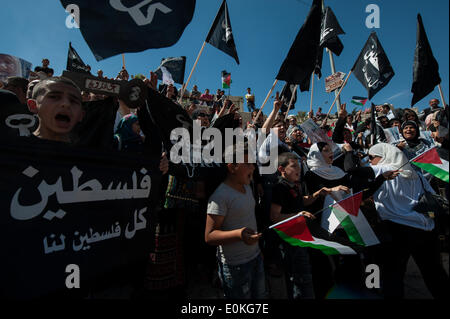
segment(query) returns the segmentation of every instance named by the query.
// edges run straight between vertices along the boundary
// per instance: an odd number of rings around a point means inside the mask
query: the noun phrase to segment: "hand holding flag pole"
[[[286,112],[285,118],[284,120],[286,121],[294,99],[296,94],[292,94],[292,95],[288,108]],[[296,92],[298,87],[298,85],[296,85],[294,89],[294,92]]]
[[[355,194],[351,194],[351,195],[341,200],[337,201],[332,205],[327,206],[320,210],[312,214],[312,216],[316,216],[325,211],[328,209],[330,209],[334,206],[349,199],[350,198],[358,195],[361,193],[368,191],[369,189],[367,188]],[[277,223],[269,227],[268,229],[273,229],[273,228],[290,221],[301,216],[305,216],[304,215],[302,212],[297,214],[296,215]]]
[[[263,109],[269,98],[273,91],[275,87],[278,82],[278,79],[276,79],[272,87],[266,97],[257,115],[254,119],[252,123],[252,125],[255,125],[256,120],[257,120],[262,112]]]

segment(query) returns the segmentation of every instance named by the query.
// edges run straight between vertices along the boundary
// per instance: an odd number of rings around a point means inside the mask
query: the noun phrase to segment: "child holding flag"
[[[332,190],[324,187],[309,196],[303,196],[300,185],[301,168],[299,164],[298,157],[292,153],[284,153],[278,156],[278,170],[281,175],[278,182],[274,187],[273,192],[270,216],[273,223],[277,223],[297,215],[300,211],[304,217],[305,216],[311,219],[316,219],[311,213],[304,211],[305,207],[316,201],[319,197],[330,193]],[[312,278],[312,274],[308,251],[306,247],[293,246],[283,241],[282,248],[286,274],[286,282],[289,299],[315,299]]]
[[[205,233],[205,240],[207,244],[219,246],[217,250],[219,275],[226,298],[231,299],[261,299],[266,298],[265,276],[261,252],[258,244],[261,234],[255,231],[257,227],[255,215],[255,201],[250,185],[255,167],[254,164],[248,162],[248,151],[243,144],[233,145],[232,155],[236,159],[236,152],[244,152],[244,163],[230,163],[226,165],[227,171],[227,176],[224,182],[220,185],[209,199],[208,203]]]

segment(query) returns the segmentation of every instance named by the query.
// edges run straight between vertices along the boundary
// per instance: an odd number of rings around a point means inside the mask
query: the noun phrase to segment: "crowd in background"
[[[145,274],[140,285],[134,287],[133,298],[153,298],[190,297],[191,288],[201,282],[223,290],[228,298],[256,298],[275,297],[264,283],[265,278],[284,276],[286,281],[286,297],[293,299],[325,298],[329,290],[337,283],[344,283],[361,292],[365,291],[363,277],[366,264],[381,264],[385,280],[379,296],[398,298],[403,297],[403,281],[409,256],[414,258],[431,293],[436,298],[447,296],[448,275],[443,271],[439,253],[448,248],[448,225],[414,211],[414,206],[425,189],[449,199],[448,184],[406,162],[435,146],[440,150],[439,155],[448,160],[448,134],[449,112],[448,105],[441,106],[438,99],[431,99],[428,107],[418,114],[411,108],[394,108],[388,103],[376,107],[376,122],[361,111],[348,113],[344,103],[339,110],[337,120],[328,119],[319,107],[316,113],[310,112],[307,118],[317,123],[328,137],[327,141],[312,141],[303,128],[299,116],[287,116],[281,110],[283,102],[275,100],[270,114],[266,116],[255,109],[255,98],[249,87],[244,97],[252,119],[244,124],[238,109],[220,88],[213,95],[208,88],[202,93],[195,84],[191,91],[185,93],[188,103],[179,105],[204,128],[211,126],[217,119],[227,114],[234,113],[236,126],[243,128],[258,128],[269,134],[258,152],[259,161],[276,149],[279,155],[276,174],[260,174],[258,169],[264,164],[231,163],[205,180],[195,180],[171,174],[167,148],[161,153],[161,141],[150,144],[161,159],[160,169],[165,176],[164,189],[160,199],[163,208],[159,213],[155,236],[156,244],[149,256]],[[289,246],[267,227],[303,211],[311,229],[320,229],[320,219],[310,214],[322,209],[326,195],[335,192],[347,193],[364,191],[364,200],[361,209],[380,238],[381,245],[362,248],[356,256],[327,256],[314,249]],[[144,153],[149,132],[140,126],[140,114],[121,101],[117,101],[118,109],[112,135],[117,150]],[[55,74],[48,59],[44,59],[28,79],[13,77],[0,84],[0,89],[13,93],[20,104],[30,104],[29,100],[40,100],[34,88],[42,86],[44,80],[49,87]],[[152,73],[148,78],[138,75],[131,78],[141,78],[150,87],[178,104],[181,92],[173,85],[157,85],[156,75]],[[80,91],[80,103],[105,99],[106,96]],[[386,131],[390,128],[397,128],[401,138],[392,142]],[[340,239],[347,237],[340,228],[335,234],[324,234],[327,238]],[[130,79],[128,72],[123,68],[114,79],[126,81]],[[332,142],[339,147],[341,155],[334,159],[331,147]],[[39,101],[36,113],[42,122],[43,114],[39,113]],[[241,210],[244,218],[232,213]],[[100,69],[96,76],[103,78],[103,73]],[[430,132],[428,139],[420,132]],[[238,205],[230,211],[227,205]],[[239,224],[244,220],[251,225]]]

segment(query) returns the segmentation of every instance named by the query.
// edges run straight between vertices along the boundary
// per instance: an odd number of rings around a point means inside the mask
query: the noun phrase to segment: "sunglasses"
[[[368,155],[370,161],[374,160],[376,158],[380,156],[378,156]]]

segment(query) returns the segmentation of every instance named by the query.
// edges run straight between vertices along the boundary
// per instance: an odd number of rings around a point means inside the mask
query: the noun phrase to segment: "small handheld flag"
[[[231,74],[224,70],[223,72],[222,70],[222,88],[225,89],[229,89],[231,85],[232,81],[231,78]]]
[[[449,183],[449,162],[441,158],[437,152],[436,148],[431,148],[417,157],[412,159],[411,162],[413,164],[434,176],[448,183]]]
[[[351,103],[359,106],[364,106],[368,100],[367,98],[354,96],[351,101]]]
[[[299,215],[294,218],[292,218],[277,224],[271,227],[281,238],[292,246],[307,247],[320,250],[327,255],[350,254],[356,254],[356,252],[351,248],[336,242],[333,242],[313,237],[310,232],[306,224],[306,220],[303,216]]]

